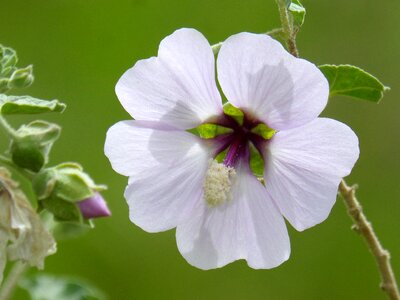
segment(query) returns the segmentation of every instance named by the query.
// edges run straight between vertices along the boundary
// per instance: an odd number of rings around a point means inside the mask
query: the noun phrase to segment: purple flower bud
[[[111,213],[107,205],[107,204],[103,198],[100,193],[96,193],[95,195],[91,197],[81,201],[77,203],[84,218],[88,219],[111,216]]]

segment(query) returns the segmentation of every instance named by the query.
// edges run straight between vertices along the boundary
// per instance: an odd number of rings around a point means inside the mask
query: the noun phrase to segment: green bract
[[[350,65],[323,65],[318,66],[329,82],[330,88],[330,96],[341,95],[349,96],[378,103],[382,98],[385,91],[389,90],[389,88],[384,86],[376,77],[357,67]]]
[[[51,101],[34,98],[30,96],[8,96],[0,93],[0,113],[4,115],[19,114],[34,114],[50,112],[63,112],[67,106],[65,104],[60,102],[57,100],[51,100]]]
[[[37,173],[48,161],[48,156],[51,148],[60,135],[61,129],[58,125],[42,121],[34,121],[26,125],[22,125],[16,132],[16,135],[13,139],[10,146],[10,151],[13,162],[20,167],[28,169]]]

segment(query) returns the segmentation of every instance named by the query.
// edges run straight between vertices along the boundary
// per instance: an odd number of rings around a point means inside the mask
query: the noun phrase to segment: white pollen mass
[[[224,203],[227,201],[231,200],[231,191],[233,182],[236,177],[236,172],[234,168],[226,166],[225,165],[214,160],[210,160],[208,169],[206,174],[204,186],[204,195],[205,199],[209,206],[214,207]]]

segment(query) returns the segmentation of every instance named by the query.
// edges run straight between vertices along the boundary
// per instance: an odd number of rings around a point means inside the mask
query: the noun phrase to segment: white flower
[[[6,264],[7,260],[21,260],[31,265],[42,269],[44,264],[45,257],[56,252],[56,243],[52,236],[44,226],[41,220],[29,203],[25,196],[19,188],[16,183],[12,181],[9,172],[5,169],[0,167],[0,282],[2,281],[4,268]]]
[[[317,117],[327,104],[329,89],[327,81],[315,65],[305,60],[294,57],[285,51],[281,44],[266,35],[242,33],[230,37],[223,43],[217,59],[218,81],[229,102],[244,113],[244,123],[240,124],[224,114],[221,97],[215,81],[214,56],[211,47],[202,34],[192,29],[180,29],[164,39],[160,44],[158,56],[139,61],[121,77],[116,87],[116,93],[123,106],[135,120],[119,122],[108,130],[105,152],[117,172],[129,177],[129,183],[125,192],[132,222],[149,232],[159,232],[177,227],[176,236],[179,250],[190,264],[203,269],[217,268],[239,259],[245,259],[252,268],[273,268],[289,258],[290,246],[284,216],[295,229],[300,231],[326,220],[335,201],[338,185],[342,177],[349,174],[359,155],[358,140],[350,127],[331,119]],[[232,133],[205,140],[186,131],[204,123],[213,123],[232,128]],[[249,166],[249,144],[256,146],[265,161],[264,186],[252,173]],[[274,129],[275,133],[271,139],[265,139],[251,131],[260,122]],[[213,159],[226,148],[228,152],[222,164]]]

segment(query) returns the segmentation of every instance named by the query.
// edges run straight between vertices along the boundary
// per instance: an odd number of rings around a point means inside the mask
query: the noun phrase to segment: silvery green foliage
[[[66,105],[57,100],[46,101],[28,95],[20,96],[6,95],[5,93],[16,88],[25,88],[33,83],[32,65],[22,69],[16,66],[18,60],[16,52],[12,48],[0,46],[0,124],[9,139],[9,148],[5,154],[0,156],[0,163],[5,166],[0,168],[0,282],[7,260],[12,261],[19,260],[43,269],[45,257],[56,252],[56,243],[54,238],[47,228],[51,228],[62,238],[74,237],[85,232],[94,226],[90,219],[111,215],[107,205],[99,193],[106,188],[95,183],[78,163],[63,163],[53,167],[48,165],[52,147],[61,134],[61,129],[59,125],[42,120],[34,120],[15,129],[8,124],[4,116],[13,115],[33,115],[45,113],[61,113],[65,110]],[[34,193],[33,199],[28,199],[19,186],[18,182],[12,181],[10,170],[26,178]],[[91,296],[82,290],[79,296]],[[37,286],[29,285],[37,293]],[[60,294],[51,299],[62,299]],[[52,283],[60,283],[56,279],[52,279]],[[67,298],[71,299],[90,299],[88,298]],[[44,282],[41,278],[38,282]]]

